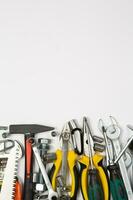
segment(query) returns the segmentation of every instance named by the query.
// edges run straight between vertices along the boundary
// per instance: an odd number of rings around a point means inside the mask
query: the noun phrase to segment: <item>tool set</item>
[[[89,121],[87,117],[83,117],[82,125],[79,125],[77,120],[73,119],[65,123],[63,129],[60,133],[53,127],[35,124],[13,124],[8,127],[0,126],[0,200],[83,200],[133,200],[133,125],[127,125],[130,134],[125,145],[123,145],[121,140],[122,130],[114,117],[110,116],[109,119],[109,124],[106,125],[102,119],[99,120],[98,126],[101,136],[94,134]],[[24,136],[24,142],[18,140],[19,134]],[[21,168],[21,162],[24,161],[24,169]],[[20,173],[23,169],[24,177]]]

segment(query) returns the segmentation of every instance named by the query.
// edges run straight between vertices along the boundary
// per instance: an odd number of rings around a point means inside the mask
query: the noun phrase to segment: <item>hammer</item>
[[[19,124],[15,125],[10,125],[9,128],[9,134],[24,134],[25,144],[25,176],[24,191],[24,195],[23,199],[26,200],[32,200],[33,198],[33,183],[32,179],[33,171],[33,164],[32,166],[33,159],[33,155],[32,148],[31,139],[34,138],[35,134],[54,130],[54,129],[55,128],[42,125],[34,124]]]

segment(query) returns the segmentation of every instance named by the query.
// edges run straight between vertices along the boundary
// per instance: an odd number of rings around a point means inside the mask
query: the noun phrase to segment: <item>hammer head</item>
[[[47,131],[51,131],[55,129],[54,127],[44,126],[46,125],[31,124],[18,124],[16,125],[10,125],[9,128],[9,133],[12,134],[22,134],[26,135],[27,133],[33,135],[34,135],[38,133],[46,132]]]

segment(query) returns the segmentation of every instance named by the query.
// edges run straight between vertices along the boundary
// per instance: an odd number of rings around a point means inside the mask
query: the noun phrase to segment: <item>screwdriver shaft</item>
[[[124,153],[132,141],[133,140],[133,136],[132,134],[131,138],[130,138],[125,146],[119,154],[115,160],[114,163],[117,163]]]

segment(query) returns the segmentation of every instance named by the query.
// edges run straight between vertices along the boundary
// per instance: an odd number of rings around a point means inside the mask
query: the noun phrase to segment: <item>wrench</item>
[[[58,188],[60,199],[70,199],[68,192],[68,189],[66,183],[67,180],[66,180],[68,168],[68,160],[67,162],[68,154],[68,149],[70,137],[70,133],[68,124],[66,123],[64,127],[60,137],[62,140],[62,163],[61,172],[60,176],[57,177],[58,187]]]
[[[68,144],[70,136],[70,134],[68,130],[68,126],[66,125],[64,128],[64,129],[61,136],[62,138],[62,144],[63,142],[62,149],[62,154],[63,152],[62,161],[62,166],[61,173],[63,177],[64,181],[65,185],[66,184],[67,170],[68,165],[67,162],[68,148]]]
[[[57,191],[56,193],[53,189],[50,181],[45,168],[43,163],[41,159],[39,151],[34,141],[32,141],[32,148],[36,159],[39,166],[40,170],[42,174],[48,190],[48,199],[51,200],[57,200],[58,198],[58,196]]]
[[[120,129],[117,124],[114,124],[110,125],[107,129],[107,137],[112,141],[114,149],[116,156],[118,156],[121,151],[121,147],[119,139],[120,137]],[[123,157],[121,157],[118,162],[120,167],[121,172],[125,186],[127,193],[128,199],[131,200],[132,200],[133,196],[133,194],[130,182],[128,175],[128,174],[125,164]]]

